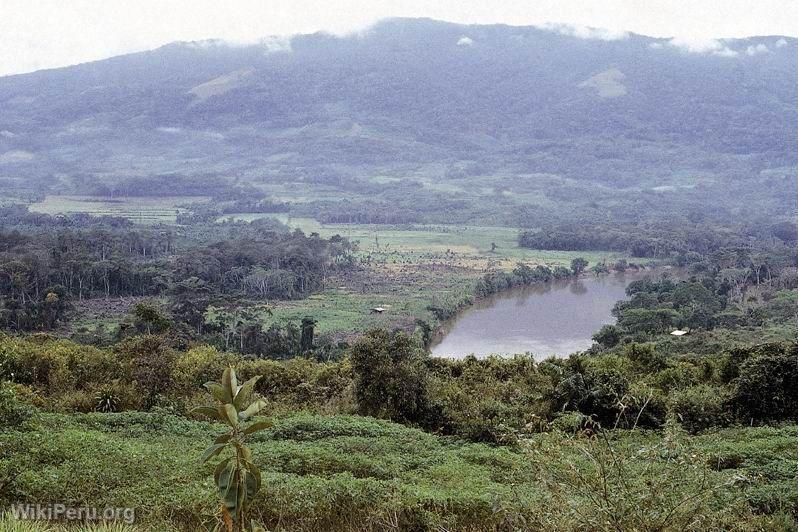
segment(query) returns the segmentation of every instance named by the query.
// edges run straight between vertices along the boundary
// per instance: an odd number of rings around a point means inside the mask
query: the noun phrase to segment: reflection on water
[[[617,301],[625,298],[625,287],[633,281],[652,274],[627,272],[519,287],[478,301],[455,318],[445,323],[432,346],[432,355],[441,357],[462,358],[470,354],[482,357],[492,354],[504,355],[530,352],[540,359],[550,355],[562,356],[589,348],[592,343],[591,336],[604,324],[615,323],[611,311]]]

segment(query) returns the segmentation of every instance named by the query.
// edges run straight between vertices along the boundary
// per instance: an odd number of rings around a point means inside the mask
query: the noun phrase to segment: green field
[[[412,330],[418,317],[434,324],[435,320],[428,309],[429,305],[456,307],[469,297],[474,283],[487,272],[498,269],[511,270],[518,262],[567,266],[574,257],[581,256],[593,262],[617,260],[620,254],[597,252],[566,252],[533,250],[519,247],[517,243],[519,230],[514,228],[442,225],[407,225],[323,224],[312,218],[294,217],[284,214],[234,213],[219,217],[218,221],[250,221],[267,217],[276,219],[293,229],[299,229],[307,234],[318,233],[323,239],[339,234],[358,244],[357,257],[361,267],[359,272],[333,275],[323,292],[304,300],[273,302],[274,313],[267,323],[291,321],[296,322],[306,315],[317,319],[319,333],[345,337],[375,326],[393,326]],[[95,216],[119,216],[141,224],[174,223],[177,214],[185,211],[185,205],[205,200],[197,197],[135,198],[108,198],[48,195],[43,202],[30,205],[31,211],[52,214],[85,213]],[[112,312],[106,316],[99,316],[99,322],[111,326],[120,316]],[[97,319],[79,325],[90,330],[95,328]],[[371,313],[376,306],[388,309],[382,314]]]
[[[106,198],[94,196],[73,196],[49,195],[41,202],[28,205],[30,211],[53,215],[64,214],[84,213],[94,216],[110,216],[121,217],[142,224],[174,223],[178,213],[186,212],[185,204],[207,201],[208,198],[179,196],[167,197],[146,197]]]
[[[319,332],[345,335],[377,326],[398,326],[411,330],[416,317],[435,323],[428,306],[455,306],[470,295],[474,283],[487,272],[498,269],[511,270],[518,262],[568,266],[573,258],[580,256],[588,259],[591,264],[601,261],[611,262],[623,256],[615,253],[545,251],[520,248],[517,243],[518,230],[504,227],[432,226],[403,226],[399,227],[351,224],[321,224],[312,219],[278,215],[278,219],[291,227],[301,229],[307,233],[315,232],[326,238],[338,234],[358,243],[358,255],[363,268],[358,274],[339,275],[332,278],[323,293],[299,301],[275,302],[273,320],[296,321],[307,315],[317,319]],[[388,309],[382,314],[374,314],[369,311],[376,306]]]
[[[392,423],[363,417],[294,414],[278,419],[274,428],[259,435],[252,444],[254,460],[262,470],[263,486],[249,514],[271,530],[788,530],[798,495],[794,473],[798,458],[797,427],[731,429],[696,437],[675,433],[665,437],[653,432],[616,432],[608,440],[571,436],[560,431],[526,436],[517,446],[499,448],[456,441]],[[223,427],[159,413],[129,413],[115,414],[43,415],[39,426],[32,431],[0,433],[4,454],[1,462],[9,480],[4,485],[5,501],[21,499],[80,506],[136,508],[136,530],[204,530],[218,521],[218,509],[212,481],[213,464],[200,465],[198,457]],[[51,531],[38,525],[17,529],[9,517],[0,521],[3,530]]]

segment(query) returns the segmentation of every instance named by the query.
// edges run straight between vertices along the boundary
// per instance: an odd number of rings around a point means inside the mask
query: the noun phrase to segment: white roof
[[[689,331],[681,330],[675,330],[670,333],[670,334],[674,336],[682,336],[689,333],[687,332]]]

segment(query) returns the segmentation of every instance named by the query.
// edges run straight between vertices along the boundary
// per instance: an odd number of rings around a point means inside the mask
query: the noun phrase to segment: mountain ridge
[[[501,25],[462,25],[425,19],[388,19],[363,32],[343,37],[317,33],[256,45],[173,43],[151,50],[63,68],[0,78],[0,131],[10,133],[0,137],[0,176],[13,176],[49,190],[80,191],[75,179],[105,185],[125,176],[171,174],[236,176],[252,182],[289,179],[292,168],[301,175],[336,172],[355,177],[382,174],[400,177],[425,173],[445,179],[464,167],[479,175],[522,175],[543,173],[622,188],[705,176],[712,179],[744,179],[774,168],[798,169],[798,41],[780,36],[722,39],[702,53],[685,51],[664,39],[631,34],[621,39],[586,38],[547,29]],[[216,94],[222,81],[238,72],[249,72]],[[211,91],[201,99],[191,92],[202,86]]]

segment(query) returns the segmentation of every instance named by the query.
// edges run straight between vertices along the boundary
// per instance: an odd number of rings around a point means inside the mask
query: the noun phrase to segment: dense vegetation
[[[0,504],[30,502],[136,508],[141,529],[196,530],[252,519],[270,530],[794,530],[798,525],[798,229],[793,214],[796,197],[795,40],[768,38],[723,41],[727,56],[684,53],[667,41],[639,36],[599,42],[532,28],[462,26],[426,21],[393,20],[357,37],[303,36],[275,49],[180,44],[89,65],[0,79]],[[452,360],[429,357],[429,345],[440,324],[474,301],[515,287],[630,270],[648,271],[613,308],[615,322],[596,331],[590,349],[561,358],[516,357]],[[9,516],[0,516],[0,529],[20,529]],[[768,52],[745,53],[754,44]]]
[[[77,228],[59,228],[57,220],[44,219],[32,229],[0,230],[0,327],[17,331],[53,330],[64,320],[71,302],[94,298],[116,298],[128,296],[168,297],[170,309],[188,326],[201,332],[208,307],[213,303],[224,305],[226,301],[247,299],[257,301],[303,298],[322,289],[330,270],[351,268],[353,246],[340,237],[327,240],[297,232],[279,231],[267,224],[257,224],[238,230],[233,238],[215,241],[213,233],[203,242],[186,242],[185,236],[170,228],[151,230],[95,224]]]

